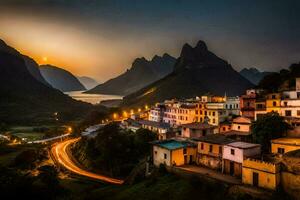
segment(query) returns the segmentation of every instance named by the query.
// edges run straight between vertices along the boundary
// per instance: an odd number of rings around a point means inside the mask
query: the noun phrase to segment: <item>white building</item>
[[[223,172],[232,175],[240,177],[242,172],[242,166],[243,160],[249,157],[252,157],[260,155],[261,151],[261,146],[258,144],[249,143],[243,142],[234,142],[223,146]]]

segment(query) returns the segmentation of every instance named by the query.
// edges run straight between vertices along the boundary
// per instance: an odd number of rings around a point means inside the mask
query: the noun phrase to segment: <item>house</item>
[[[127,119],[122,121],[121,125],[120,126],[121,128],[128,129],[134,132],[135,132],[139,129],[142,128],[142,125],[137,121],[130,118]]]
[[[261,146],[258,144],[249,143],[243,142],[235,142],[224,145],[223,152],[223,172],[234,176],[240,177],[242,173],[242,167],[243,161],[247,158],[256,156],[260,155],[261,151]]]
[[[178,166],[195,162],[196,156],[197,146],[198,145],[190,141],[178,140],[171,139],[169,140],[156,141],[152,142],[153,148],[153,164],[156,166],[160,166],[158,165],[163,164],[170,167],[173,166]]]
[[[266,95],[266,110],[267,114],[269,112],[275,112],[280,113],[281,96],[281,94],[279,93],[271,93]]]
[[[300,149],[300,138],[277,138],[279,139],[275,139],[271,140],[271,152],[275,154],[283,154],[292,151]]]
[[[264,98],[257,98],[255,104],[255,113],[254,120],[256,120],[261,117],[267,113],[266,103],[266,99]]]
[[[240,113],[240,98],[238,97],[225,97],[225,108],[227,112],[227,115],[239,115]]]
[[[158,138],[161,140],[167,139],[168,137],[168,132],[171,132],[171,129],[170,124],[161,122],[158,122],[146,120],[138,120],[139,124],[141,124],[142,128],[147,129],[154,132],[158,134]]]
[[[250,118],[242,117],[238,117],[234,119],[233,120],[231,126],[231,130],[226,132],[223,132],[221,133],[235,140],[247,142],[249,142],[252,140],[251,133],[251,129],[250,131],[251,125],[251,120]]]
[[[223,102],[207,102],[206,105],[206,109],[204,112],[205,117],[209,118],[208,119],[208,123],[213,125],[218,126],[221,122],[225,121],[228,115],[227,116],[227,112],[225,108],[225,103]]]
[[[195,103],[191,102],[174,102],[172,103],[168,103],[166,106],[166,110],[164,114],[163,121],[163,122],[168,123],[172,125],[179,125],[189,123],[196,121],[195,116],[195,111],[197,106]]]
[[[232,122],[226,120],[226,121],[220,123],[219,126],[219,133],[222,133],[227,132],[231,130],[231,126]]]
[[[242,166],[242,181],[244,184],[253,185],[251,186],[266,188],[264,189],[276,190],[280,183],[280,165],[278,162],[274,162],[262,161],[261,160],[248,158],[249,159],[244,160]]]
[[[217,132],[217,127],[206,123],[192,122],[194,123],[185,124],[181,125],[181,134],[179,135],[180,137],[191,138],[196,138],[204,136],[211,134],[215,134],[213,133]]]
[[[167,107],[163,104],[156,104],[153,108],[152,106],[149,112],[149,115],[148,120],[151,121],[159,122],[163,122],[163,118],[166,108]]]
[[[205,166],[213,169],[220,170],[221,170],[222,166],[222,164],[223,146],[229,143],[233,142],[234,141],[230,139],[223,135],[217,134],[213,134],[215,135],[208,135],[200,138],[194,139],[198,144],[197,152],[197,156],[196,160],[197,164]]]
[[[241,115],[248,118],[254,118],[255,114],[255,104],[257,96],[257,91],[253,89],[249,90],[247,90],[245,95],[242,95],[240,98],[240,103]]]

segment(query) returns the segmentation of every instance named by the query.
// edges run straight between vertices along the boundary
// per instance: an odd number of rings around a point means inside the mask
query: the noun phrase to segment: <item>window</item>
[[[168,154],[164,153],[164,159],[167,159],[167,155]]]
[[[207,115],[207,111],[205,111],[205,117]]]
[[[240,130],[240,126],[238,126],[238,130]]]
[[[276,101],[273,101],[273,106],[276,106]]]
[[[222,146],[219,146],[219,154],[222,154]]]
[[[185,147],[183,150],[183,154],[187,154],[187,149]]]
[[[291,110],[286,110],[285,112],[285,116],[291,116]]]
[[[212,115],[215,116],[215,112],[212,112]]]
[[[226,129],[226,127],[221,128],[223,129],[224,132]]]
[[[213,146],[211,145],[209,145],[209,152],[212,152],[213,150]]]
[[[235,155],[235,150],[233,149],[231,149],[231,155]]]
[[[278,148],[277,151],[278,153],[283,154],[284,154],[285,150],[284,148]]]
[[[206,130],[203,130],[202,133],[203,136],[206,136]]]
[[[156,154],[154,155],[157,155],[157,151],[153,152]]]
[[[215,119],[213,119],[213,123],[215,123]]]
[[[300,96],[300,92],[297,92],[297,97],[299,100]]]
[[[284,102],[284,106],[287,107],[287,102]]]
[[[297,110],[297,116],[300,116],[300,110]]]
[[[205,149],[204,148],[204,144],[202,142],[201,144],[201,150]]]
[[[272,99],[276,99],[276,95],[272,95]]]

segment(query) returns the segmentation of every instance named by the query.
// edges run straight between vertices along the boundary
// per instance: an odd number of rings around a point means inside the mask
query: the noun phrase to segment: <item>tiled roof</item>
[[[147,120],[139,120],[138,122],[143,125],[146,125],[158,128],[162,128],[166,129],[170,128],[170,124],[162,122],[159,122]]]
[[[181,126],[186,128],[195,129],[207,129],[213,128],[217,127],[206,123],[194,122],[193,123],[183,124]]]
[[[209,135],[198,138],[194,138],[193,140],[203,142],[215,144],[226,144],[234,142],[235,141],[229,138],[224,135],[218,134],[211,134],[213,135]]]
[[[258,144],[243,142],[238,141],[240,142],[235,142],[227,144],[227,146],[238,148],[243,149],[245,149],[257,147],[261,146]]]

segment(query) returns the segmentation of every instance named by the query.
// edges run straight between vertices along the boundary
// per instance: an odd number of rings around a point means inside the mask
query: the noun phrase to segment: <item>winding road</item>
[[[68,146],[80,140],[80,138],[76,138],[74,139],[69,139],[65,141],[58,143],[51,148],[51,152],[57,162],[58,163],[70,171],[76,174],[84,176],[90,178],[94,179],[113,184],[117,184],[119,185],[124,183],[124,181],[122,180],[113,178],[98,174],[93,173],[82,169],[73,162],[70,155],[68,153]]]

